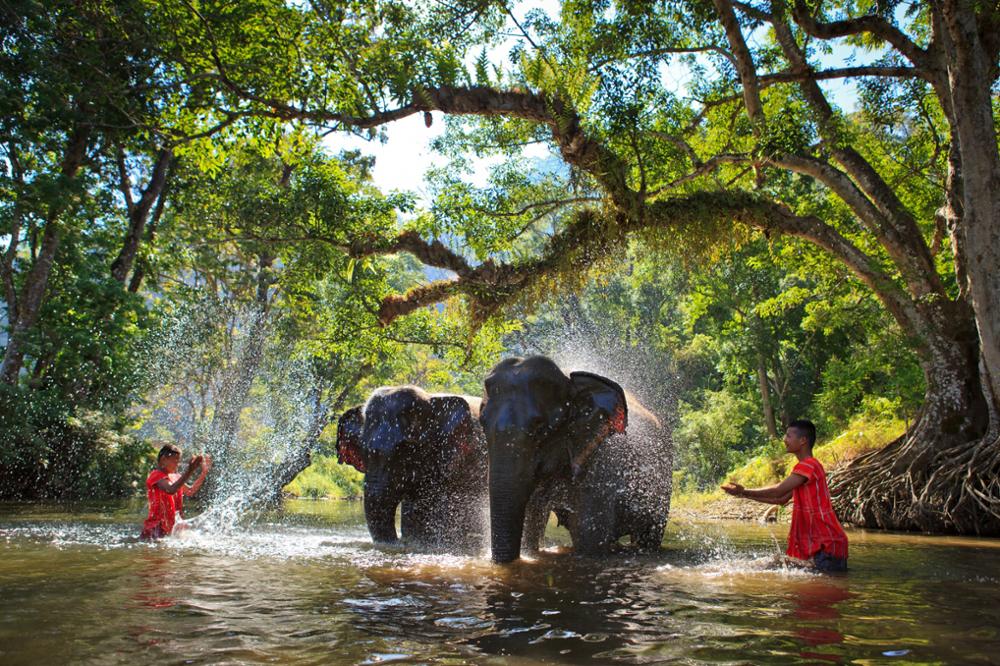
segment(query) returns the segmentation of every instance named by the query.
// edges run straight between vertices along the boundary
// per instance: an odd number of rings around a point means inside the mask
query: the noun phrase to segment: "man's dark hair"
[[[173,444],[164,444],[160,449],[157,458],[158,461],[165,456],[180,456],[182,450],[177,446]]]
[[[816,439],[816,427],[811,421],[804,419],[798,419],[790,422],[787,427],[790,428],[795,428],[801,436],[805,436],[809,443],[810,449],[814,446]]]

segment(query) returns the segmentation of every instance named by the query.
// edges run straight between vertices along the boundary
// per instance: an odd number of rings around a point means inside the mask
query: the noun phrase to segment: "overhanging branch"
[[[811,13],[804,0],[795,0],[792,10],[792,17],[803,30],[811,36],[823,39],[831,39],[867,33],[890,44],[918,68],[929,69],[929,54],[898,28],[879,16],[869,15],[850,19],[828,22],[818,21]]]
[[[782,204],[742,192],[716,191],[691,194],[648,203],[646,215],[635,218],[606,215],[593,210],[578,211],[572,223],[552,238],[542,255],[532,260],[501,265],[489,260],[448,280],[439,280],[384,299],[379,312],[379,322],[385,325],[419,308],[459,295],[468,297],[477,319],[481,321],[516,299],[518,295],[544,279],[557,277],[561,271],[585,271],[592,259],[624,244],[629,234],[653,230],[659,233],[693,231],[711,224],[742,225],[803,238],[829,251],[848,266],[854,274],[875,292],[894,316],[904,321],[913,321],[918,315],[912,302],[890,276],[878,267],[877,263],[832,227],[814,216],[799,216]],[[426,241],[416,242],[411,240],[393,245],[405,251],[404,247],[425,251]]]

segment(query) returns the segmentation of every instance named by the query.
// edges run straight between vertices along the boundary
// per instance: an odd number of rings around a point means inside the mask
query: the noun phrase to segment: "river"
[[[661,554],[592,560],[571,556],[563,530],[550,525],[546,551],[536,558],[498,567],[483,559],[373,548],[365,529],[360,503],[288,501],[284,510],[247,525],[200,532],[152,545],[134,541],[144,506],[135,502],[104,506],[0,505],[0,664],[114,663],[499,664],[731,663],[736,664],[854,663],[873,664],[1000,663],[1000,540],[934,537],[851,531],[850,573],[823,577],[782,565],[778,557],[788,526],[671,521]]]

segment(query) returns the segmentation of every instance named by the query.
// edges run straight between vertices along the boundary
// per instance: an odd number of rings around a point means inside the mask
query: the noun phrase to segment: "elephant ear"
[[[570,440],[570,462],[573,478],[579,477],[598,446],[612,434],[626,432],[628,417],[628,407],[624,391],[619,384],[602,376],[587,372],[578,371],[569,374],[574,389],[572,424],[573,431]]]
[[[468,399],[457,396],[434,396],[429,400],[437,422],[437,433],[441,439],[443,461],[447,467],[455,466],[470,458],[484,442],[478,419],[478,404],[471,407]]]
[[[336,447],[338,463],[351,465],[364,474],[366,470],[362,444],[362,435],[364,422],[363,407],[359,406],[346,410],[338,420]]]

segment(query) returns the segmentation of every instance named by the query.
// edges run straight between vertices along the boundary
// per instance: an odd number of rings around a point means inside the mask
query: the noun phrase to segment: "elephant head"
[[[392,543],[397,541],[394,519],[396,508],[401,502],[414,499],[437,484],[444,483],[464,465],[477,458],[482,458],[482,435],[477,420],[480,399],[455,395],[430,395],[415,386],[377,388],[364,405],[347,410],[339,419],[336,450],[339,462],[352,465],[364,474],[364,504],[366,519],[372,539],[378,543]]]
[[[498,364],[487,377],[480,419],[488,445],[491,547],[494,562],[506,562],[519,558],[526,505],[537,485],[561,476],[573,480],[584,472],[594,452],[613,432],[625,432],[628,410],[624,392],[618,384],[601,376],[584,372],[574,372],[567,376],[554,362],[544,357],[537,356],[526,358],[509,358]]]

